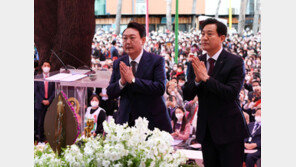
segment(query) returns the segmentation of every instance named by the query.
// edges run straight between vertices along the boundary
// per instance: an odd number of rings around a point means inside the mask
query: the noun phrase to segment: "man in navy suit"
[[[222,44],[227,34],[227,27],[222,23],[214,19],[206,19],[201,26],[202,33],[201,40],[202,49],[208,53],[198,57],[194,57],[188,67],[187,83],[185,85],[183,92],[189,94],[191,98],[197,95],[199,103],[198,116],[196,134],[197,141],[202,144],[202,150],[205,167],[241,167],[243,162],[244,150],[244,140],[248,135],[247,126],[239,104],[239,94],[242,87],[245,75],[244,63],[242,58],[227,52],[223,49]]]
[[[135,22],[130,22],[123,33],[123,46],[124,50],[127,54],[114,61],[113,66],[113,70],[109,84],[107,88],[107,94],[109,98],[116,98],[120,97],[120,103],[118,112],[118,119],[116,119],[116,123],[122,124],[128,122],[129,126],[133,126],[135,124],[135,120],[139,117],[146,117],[149,122],[149,129],[159,128],[159,129],[172,133],[171,121],[166,107],[163,95],[165,91],[165,64],[164,60],[161,56],[149,53],[144,50],[143,46],[146,40],[145,27]]]
[[[250,150],[256,149],[257,151],[254,153],[250,153],[246,154],[246,167],[254,167],[254,164],[255,166],[257,160],[261,158],[261,110],[262,109],[258,108],[255,114],[255,122],[252,122],[248,124],[249,131],[251,135],[250,137],[245,139],[245,149]]]
[[[46,81],[42,82],[37,82],[37,80],[34,84],[35,102],[34,107],[36,111],[34,114],[35,119],[37,124],[36,137],[39,142],[43,142],[45,141],[44,128],[44,119],[48,108],[55,96],[55,86],[54,82],[50,82]],[[37,77],[45,78],[49,77],[50,66],[50,62],[45,61],[42,65],[42,75]]]
[[[112,46],[110,50],[111,55],[111,59],[114,60],[113,58],[116,57],[116,60],[119,56],[119,55],[118,51],[115,46],[116,46],[116,40],[113,40],[111,44],[112,44]]]

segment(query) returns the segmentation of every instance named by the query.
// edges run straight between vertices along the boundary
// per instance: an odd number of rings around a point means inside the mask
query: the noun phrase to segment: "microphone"
[[[65,50],[60,49],[59,52],[61,52],[65,53],[79,61],[81,63],[85,65],[83,66],[88,68],[88,70],[91,70],[85,74],[87,75],[90,74],[94,74],[95,73],[90,67],[86,65],[86,63],[82,61],[72,54]]]
[[[62,64],[64,67],[65,69],[66,70],[61,73],[70,73],[70,72],[67,67],[60,58],[54,51],[54,50],[51,49],[51,51],[58,59]]]

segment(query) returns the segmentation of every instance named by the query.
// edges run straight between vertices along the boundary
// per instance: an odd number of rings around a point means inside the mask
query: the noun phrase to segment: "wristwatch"
[[[135,83],[135,76],[132,80],[132,83]]]

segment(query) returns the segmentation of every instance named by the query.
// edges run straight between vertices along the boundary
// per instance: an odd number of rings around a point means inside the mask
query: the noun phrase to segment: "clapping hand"
[[[122,79],[122,81],[125,85],[126,82],[131,83],[132,83],[132,81],[134,77],[132,70],[132,67],[127,66],[125,63],[121,62],[120,63],[120,71]]]
[[[193,57],[192,62],[192,64],[196,78],[195,79],[196,82],[204,81],[205,82],[209,77],[208,73],[207,75],[207,70],[205,66],[204,62],[200,61],[198,57]]]
[[[126,84],[126,81],[124,77],[123,70],[125,63],[121,62],[120,63],[120,70],[121,80],[121,84],[124,85]]]
[[[249,150],[253,149],[257,147],[257,144],[255,143],[245,143],[245,147],[248,151]]]

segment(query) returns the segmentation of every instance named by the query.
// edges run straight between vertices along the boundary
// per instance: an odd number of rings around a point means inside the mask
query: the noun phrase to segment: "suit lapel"
[[[225,57],[226,51],[223,49],[218,58],[216,63],[215,64],[213,71],[213,76],[218,73],[223,66],[223,65],[225,61],[224,60],[226,56]]]
[[[137,72],[136,70],[135,77],[143,76],[142,75],[143,71],[144,72],[146,65],[147,64],[149,64],[149,56],[148,54],[144,49],[143,54],[140,61],[138,65]]]
[[[129,61],[129,56],[127,55],[123,58],[123,62],[128,66],[130,66]]]
[[[207,67],[207,65],[206,54],[202,55],[200,58],[199,56],[200,61],[203,61],[204,62],[206,67]]]

